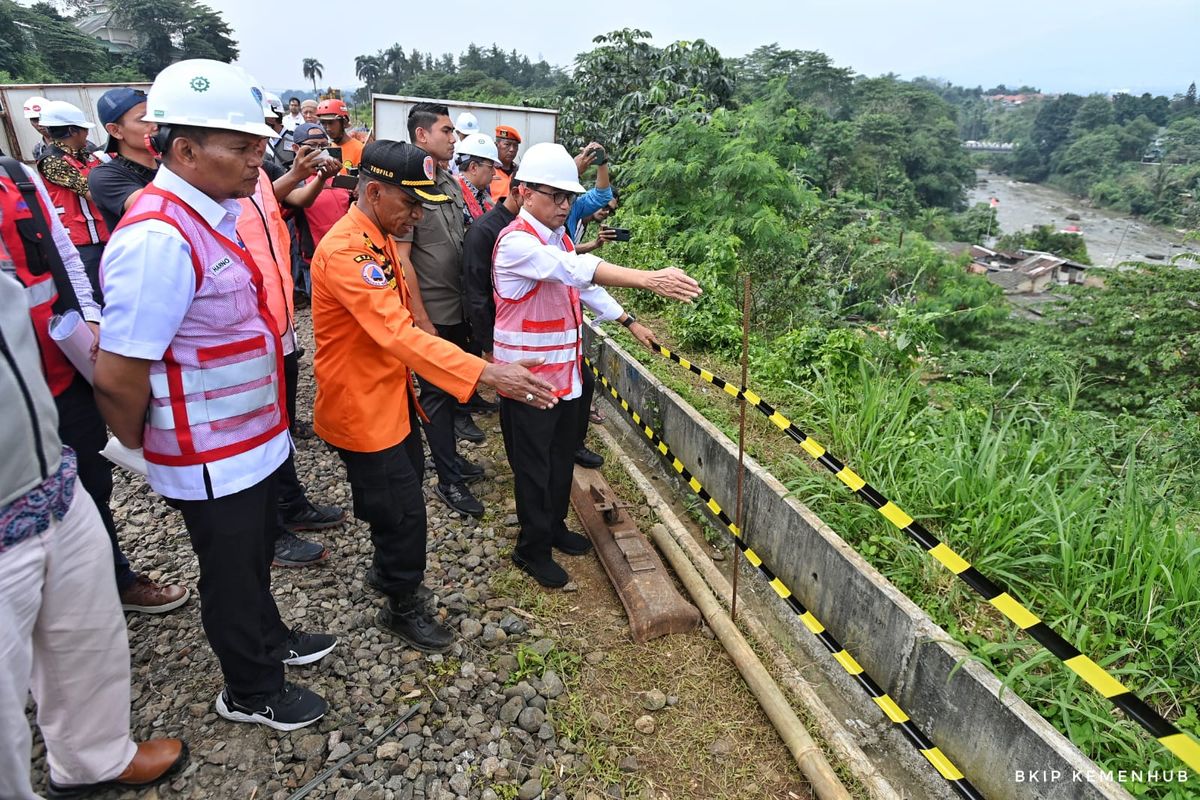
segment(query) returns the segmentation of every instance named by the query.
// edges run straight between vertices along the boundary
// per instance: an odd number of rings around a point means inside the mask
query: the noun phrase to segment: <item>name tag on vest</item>
[[[210,266],[210,272],[214,275],[218,274],[227,267],[233,264],[232,259],[227,256]]]

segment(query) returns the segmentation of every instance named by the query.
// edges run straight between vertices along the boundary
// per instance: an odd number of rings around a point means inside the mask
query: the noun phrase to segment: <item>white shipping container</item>
[[[23,108],[25,101],[34,96],[41,96],[51,100],[60,100],[68,102],[82,109],[87,119],[95,125],[89,132],[89,139],[95,144],[102,147],[107,140],[107,134],[99,124],[96,105],[100,97],[110,89],[126,86],[149,91],[150,83],[113,84],[104,83],[100,84],[22,84],[0,85],[0,119],[3,129],[3,147],[4,153],[24,161],[31,161],[34,148],[41,137],[24,117]]]
[[[529,146],[538,143],[556,141],[558,110],[457,101],[437,100],[417,97],[388,95],[372,95],[374,135],[377,140],[409,141],[407,123],[409,111],[415,103],[424,101],[444,104],[449,108],[451,120],[455,121],[461,112],[469,111],[477,117],[481,132],[492,136],[497,125],[509,125],[516,129],[522,138],[517,161]]]

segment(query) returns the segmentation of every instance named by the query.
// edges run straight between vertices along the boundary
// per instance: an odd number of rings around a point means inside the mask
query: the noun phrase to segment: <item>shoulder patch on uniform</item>
[[[361,274],[364,281],[369,286],[377,288],[384,288],[389,286],[391,279],[387,272],[376,263],[372,261],[363,264]]]
[[[367,254],[359,254],[353,258],[353,262],[360,263],[373,260],[374,256]]]

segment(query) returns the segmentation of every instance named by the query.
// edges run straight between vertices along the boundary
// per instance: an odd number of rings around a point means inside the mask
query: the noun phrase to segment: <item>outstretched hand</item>
[[[697,281],[678,268],[670,267],[648,273],[645,288],[665,298],[688,302],[703,293]]]

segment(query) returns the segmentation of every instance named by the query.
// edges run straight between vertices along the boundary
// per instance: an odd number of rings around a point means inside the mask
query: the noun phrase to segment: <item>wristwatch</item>
[[[626,319],[620,321],[622,325],[630,329],[632,325],[636,321],[636,317],[632,313],[626,312]]]

